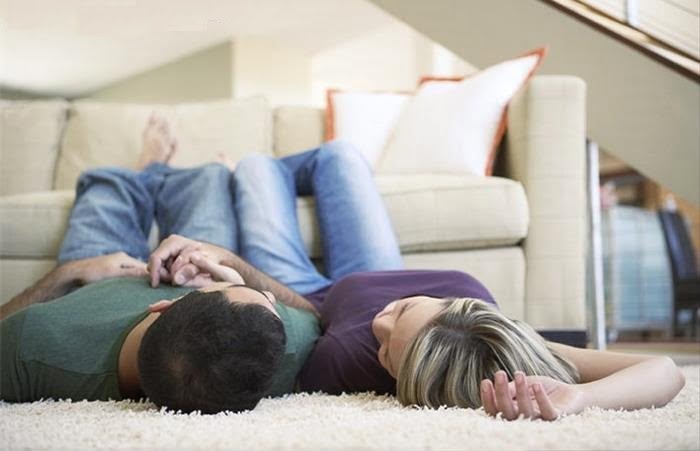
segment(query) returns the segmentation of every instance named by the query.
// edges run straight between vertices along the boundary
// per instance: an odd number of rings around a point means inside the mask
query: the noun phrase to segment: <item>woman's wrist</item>
[[[574,385],[578,393],[574,405],[574,410],[576,411],[570,413],[579,413],[588,408],[596,405],[595,401],[595,386],[592,385],[592,383],[581,383]]]

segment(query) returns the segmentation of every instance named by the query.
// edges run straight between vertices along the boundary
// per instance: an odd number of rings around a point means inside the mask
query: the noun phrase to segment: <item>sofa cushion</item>
[[[165,105],[144,105],[116,104],[87,101],[79,101],[72,104],[58,164],[55,185],[56,189],[73,189],[80,173],[86,169],[98,166],[111,166],[132,167],[137,160],[141,147],[141,135],[149,115],[155,111],[169,119],[178,140],[178,149],[171,162],[174,167],[189,167],[217,160],[218,153],[223,153],[234,162],[249,153],[258,152],[272,154],[271,132],[272,122],[271,111],[265,97],[258,97],[169,106]]]
[[[70,212],[74,199],[74,193],[72,190],[50,191],[0,197],[0,258],[32,258],[36,259],[49,258],[55,259],[66,229]]]
[[[46,259],[10,259],[2,258],[0,261],[0,303],[4,303],[9,301],[16,295],[35,283],[56,266],[56,262],[54,258]]]
[[[0,195],[7,195],[48,190],[52,189],[54,172],[61,136],[66,120],[68,104],[65,100],[51,100],[49,101],[0,101]]]
[[[274,152],[277,157],[282,157],[291,155],[299,152],[317,147],[323,142],[324,134],[324,110],[319,108],[299,106],[285,106],[276,108],[274,112]]]
[[[379,189],[382,194],[400,244],[402,251],[454,250],[514,245],[527,236],[529,217],[527,200],[523,186],[518,182],[509,179],[496,177],[463,176],[440,174],[418,174],[414,175],[381,175],[376,178]]]
[[[505,178],[493,177],[462,176],[439,174],[420,174],[416,175],[378,175],[376,180],[403,252],[450,250],[468,249],[514,245],[526,237],[529,219],[528,205],[523,186],[518,182]],[[321,241],[315,217],[314,201],[310,198],[301,198],[298,202],[298,217],[303,239],[308,252],[315,258],[322,256]]]
[[[403,252],[471,249],[514,245],[526,236],[528,224],[528,208],[522,184],[509,179],[494,177],[435,175],[380,176],[376,179]],[[0,202],[0,258],[55,258],[64,234],[74,197],[73,191],[66,190],[1,197]],[[308,252],[314,259],[322,256],[321,239],[315,215],[315,206],[312,197],[298,198],[298,217],[303,241]]]

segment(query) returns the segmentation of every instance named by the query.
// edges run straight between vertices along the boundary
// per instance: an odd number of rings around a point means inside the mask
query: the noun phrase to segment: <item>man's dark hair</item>
[[[279,366],[284,350],[286,338],[282,322],[269,310],[258,304],[230,302],[222,291],[203,293],[195,290],[176,302],[149,327],[144,336],[138,354],[139,375],[143,391],[157,406],[185,412],[200,411],[208,414],[227,410],[235,412],[254,408],[271,386],[272,378]]]

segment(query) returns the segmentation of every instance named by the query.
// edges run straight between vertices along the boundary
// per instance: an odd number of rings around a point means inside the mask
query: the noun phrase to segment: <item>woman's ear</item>
[[[148,310],[152,313],[163,313],[168,309],[171,307],[174,302],[175,301],[169,300],[161,300],[149,305]]]

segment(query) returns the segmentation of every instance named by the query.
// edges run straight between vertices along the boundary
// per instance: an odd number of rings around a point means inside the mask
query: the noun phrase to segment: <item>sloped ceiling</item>
[[[365,0],[0,0],[0,86],[16,90],[66,96],[77,96],[215,44],[242,36],[265,36],[312,54],[392,22],[393,18]]]

